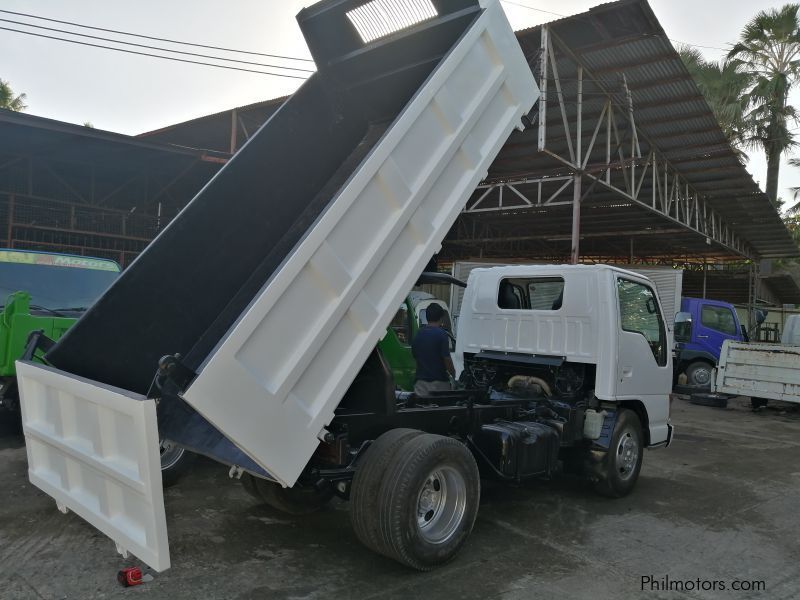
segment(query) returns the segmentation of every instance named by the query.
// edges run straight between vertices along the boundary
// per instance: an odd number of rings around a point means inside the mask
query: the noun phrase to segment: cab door
[[[718,361],[722,346],[726,339],[743,340],[738,320],[730,306],[706,302],[702,302],[699,307],[693,334],[694,341],[698,348],[710,354]]]
[[[643,282],[618,276],[616,282],[619,312],[617,380],[617,399],[645,399],[661,397],[670,393],[672,379],[669,340],[662,312],[656,294],[651,286]]]

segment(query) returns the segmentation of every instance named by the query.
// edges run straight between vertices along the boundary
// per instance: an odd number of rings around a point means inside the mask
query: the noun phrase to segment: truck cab
[[[739,321],[735,308],[729,303],[714,300],[691,298],[682,298],[681,309],[675,320],[675,374],[685,373],[689,385],[706,387],[710,385],[713,370],[719,360],[722,347],[726,340],[747,341],[746,331]]]
[[[461,379],[478,386],[505,387],[514,377],[523,376],[543,387],[545,394],[585,403],[586,410],[612,413],[631,409],[642,425],[644,446],[665,445],[670,438],[669,406],[672,372],[670,341],[665,318],[654,284],[643,275],[609,266],[556,266],[512,266],[473,270],[470,274],[459,318],[456,352],[457,368],[462,370]]]

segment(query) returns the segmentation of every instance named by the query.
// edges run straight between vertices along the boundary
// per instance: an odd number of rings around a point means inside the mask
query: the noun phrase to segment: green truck
[[[58,340],[95,301],[120,274],[120,266],[111,260],[53,253],[12,250],[0,250],[0,300],[2,311],[0,315],[0,406],[14,411],[18,410],[19,402],[16,378],[15,361],[23,355],[29,334],[34,331],[43,331],[48,338]]]
[[[451,338],[451,351],[455,350],[455,339],[452,334],[453,328],[447,303],[426,292],[420,291],[412,291],[407,296],[395,315],[385,335],[377,346],[385,358],[393,374],[396,386],[403,391],[414,391],[416,364],[411,351],[411,342],[420,328],[426,324],[426,316],[425,309],[432,304],[439,304],[445,311],[443,326]],[[426,272],[420,278],[416,284],[455,285],[459,287],[466,287],[465,283],[447,274],[442,273]]]
[[[35,331],[41,331],[52,340],[58,340],[107,289],[120,274],[120,266],[113,260],[54,253],[11,250],[0,250],[0,302],[4,302],[0,316],[0,407],[18,415],[19,403],[15,363],[24,353],[29,335]],[[169,442],[161,442],[162,479],[165,486],[173,485],[188,469],[196,456]]]

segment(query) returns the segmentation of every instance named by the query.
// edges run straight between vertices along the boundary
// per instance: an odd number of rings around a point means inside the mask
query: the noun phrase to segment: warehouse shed
[[[541,99],[527,118],[525,130],[512,135],[448,236],[438,257],[440,266],[464,259],[605,262],[675,265],[697,272],[727,264],[745,279],[750,301],[793,302],[800,290],[792,277],[771,275],[776,285],[756,284],[760,260],[800,256],[792,237],[721,131],[712,112],[646,0],[619,0],[580,14],[516,33],[542,91]],[[239,148],[280,108],[286,98],[277,98],[186,121],[132,137],[0,110],[0,136],[9,141],[0,152],[0,235],[5,234],[5,245],[112,257],[127,265]]]
[[[133,137],[10,111],[0,110],[0,218],[0,246],[69,253],[114,259],[125,267],[139,253],[213,175],[227,159],[229,155],[148,141]]]
[[[446,251],[455,258],[482,255],[525,255],[556,259],[663,261],[679,260],[736,261],[798,256],[798,249],[775,209],[749,174],[719,126],[709,106],[646,0],[619,0],[561,20],[519,32],[517,36],[541,87],[542,98],[530,115],[527,130],[512,135],[482,185],[469,202],[459,227],[450,234]]]
[[[542,91],[541,99],[528,117],[525,130],[513,134],[446,240],[440,259],[444,261],[472,258],[512,257],[545,260],[670,263],[743,262],[800,255],[787,229],[726,138],[707,103],[646,0],[621,0],[516,34]],[[235,152],[282,105],[283,97],[210,115],[143,134],[139,138]]]

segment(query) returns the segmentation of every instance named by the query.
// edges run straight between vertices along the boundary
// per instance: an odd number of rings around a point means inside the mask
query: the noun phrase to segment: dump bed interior
[[[66,372],[143,394],[151,384],[160,356],[182,354],[184,365],[196,371],[305,236],[439,63],[483,10],[476,0],[433,0],[411,4],[434,6],[435,16],[421,9],[394,16],[392,7],[401,3],[330,0],[300,12],[297,18],[318,69],[205,187],[46,356],[49,363]],[[391,34],[386,15],[399,17],[411,26]]]

